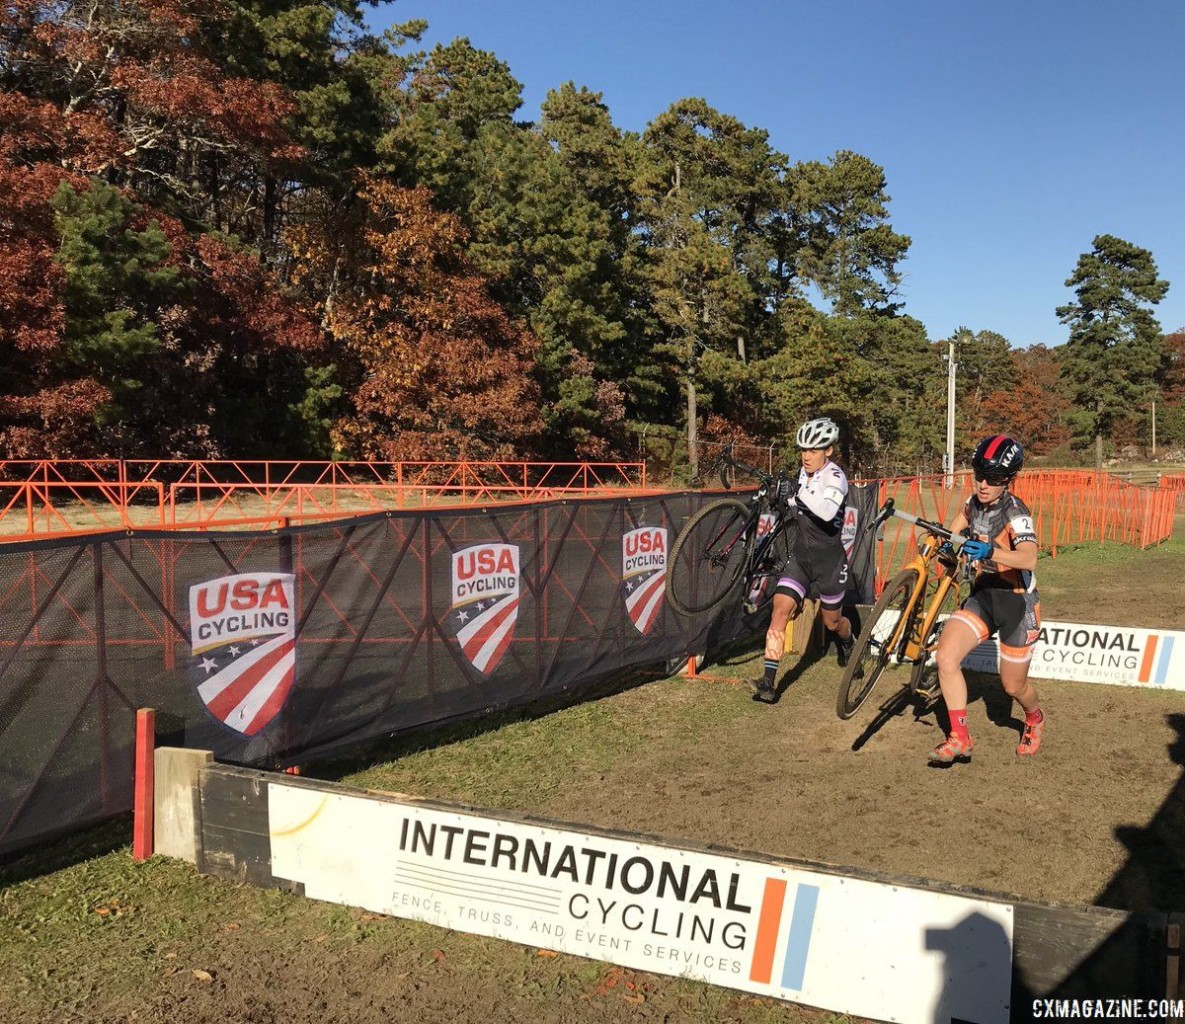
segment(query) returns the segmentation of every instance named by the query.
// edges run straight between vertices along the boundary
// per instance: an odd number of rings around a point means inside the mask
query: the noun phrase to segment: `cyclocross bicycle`
[[[966,568],[959,553],[965,540],[940,525],[896,509],[893,499],[887,500],[867,529],[875,530],[894,516],[923,530],[915,557],[888,583],[864,623],[841,680],[835,708],[840,719],[850,719],[866,701],[886,668],[912,664],[909,686],[910,693],[930,702],[938,696],[937,676],[929,655],[936,649],[946,617],[958,608]]]
[[[746,500],[728,497],[711,501],[689,517],[673,543],[666,581],[666,599],[677,613],[688,616],[706,612],[722,604],[733,595],[741,598],[745,612],[754,614],[770,602],[781,573],[789,557],[797,527],[784,502],[791,483],[784,471],[777,477],[733,459],[731,444],[721,454],[708,474],[718,471],[723,487],[730,488],[727,471],[730,466],[759,480],[758,490]]]

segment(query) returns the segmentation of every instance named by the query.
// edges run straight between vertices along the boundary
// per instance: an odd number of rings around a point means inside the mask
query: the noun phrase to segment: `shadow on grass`
[[[125,814],[81,830],[53,839],[39,840],[35,846],[3,855],[0,859],[0,887],[14,885],[29,879],[49,874],[89,860],[107,855],[123,847],[130,847],[132,836],[132,816]]]
[[[1185,906],[1185,772],[1178,779],[1159,808],[1146,824],[1125,824],[1114,827],[1115,836],[1127,849],[1127,860],[1096,896],[1094,902],[1101,906],[1130,911],[1178,911]],[[1185,713],[1169,713],[1164,719],[1176,734],[1166,750],[1167,758],[1185,768]]]
[[[781,677],[776,681],[774,699],[768,703],[775,704],[779,701],[784,693],[810,668],[824,658],[825,652],[817,648],[807,654],[801,655]]]

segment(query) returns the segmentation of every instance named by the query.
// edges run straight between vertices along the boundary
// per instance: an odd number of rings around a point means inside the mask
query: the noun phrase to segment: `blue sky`
[[[617,126],[637,132],[678,98],[698,96],[749,126],[767,129],[772,145],[793,160],[825,160],[841,148],[859,152],[885,167],[893,229],[912,237],[909,259],[903,264],[905,311],[921,320],[934,340],[960,327],[999,331],[1016,346],[1063,343],[1068,333],[1053,311],[1074,297],[1064,283],[1097,234],[1110,233],[1150,250],[1171,290],[1154,311],[1166,332],[1185,327],[1185,91],[1179,52],[1185,36],[1185,4],[1179,0],[797,0],[737,0],[725,2],[654,0],[399,0],[376,9],[369,18],[376,28],[416,18],[429,20],[426,47],[462,36],[505,61],[524,88],[524,105],[516,116],[533,121],[548,90],[568,80],[602,93]]]

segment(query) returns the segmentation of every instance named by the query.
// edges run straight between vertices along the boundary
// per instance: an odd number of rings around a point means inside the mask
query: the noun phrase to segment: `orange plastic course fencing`
[[[450,506],[478,506],[498,502],[648,493],[645,463],[413,462],[185,461],[179,460],[0,461],[0,537],[7,541],[124,529],[200,529],[238,527],[267,528],[333,519],[391,509]]]
[[[1179,505],[1185,502],[1185,474],[1161,474],[1158,478],[1158,486],[1162,489],[1169,491],[1175,494],[1176,502]]]
[[[1171,537],[1177,492],[1166,488],[1137,487],[1104,473],[1075,470],[1028,470],[1017,480],[1016,493],[1032,510],[1040,546],[1055,558],[1059,547],[1093,541],[1115,541],[1143,548],[1162,543]],[[944,476],[881,480],[880,503],[891,497],[899,509],[942,524],[949,523],[974,487],[969,471],[953,475],[953,486],[946,488]],[[878,563],[878,581],[883,582],[912,555],[918,530],[895,518],[887,523]]]

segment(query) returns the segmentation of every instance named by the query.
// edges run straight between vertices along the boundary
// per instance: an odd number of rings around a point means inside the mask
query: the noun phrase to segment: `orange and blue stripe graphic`
[[[797,887],[787,933],[780,982],[780,988],[797,991],[802,990],[820,887],[801,883]],[[751,981],[767,984],[771,982],[785,903],[787,884],[783,879],[767,878],[759,914],[758,926],[749,976]]]
[[[1166,682],[1174,644],[1174,637],[1170,635],[1162,636],[1150,634],[1147,638],[1138,678],[1139,683],[1153,683],[1161,686]],[[1157,654],[1159,646],[1159,657]]]

